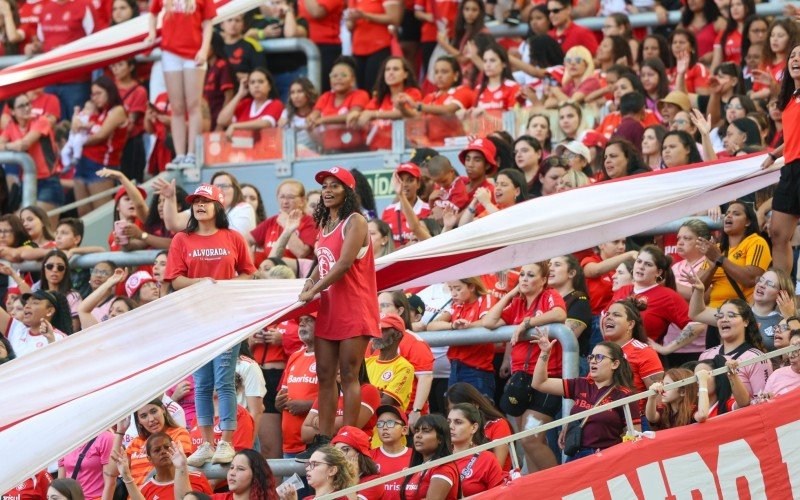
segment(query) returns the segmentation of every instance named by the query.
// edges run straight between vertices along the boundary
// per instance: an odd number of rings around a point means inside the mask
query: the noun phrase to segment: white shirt
[[[243,392],[237,395],[237,403],[242,406],[247,407],[246,401],[246,397],[257,397],[262,398],[266,395],[267,391],[263,374],[258,364],[251,359],[241,355],[237,361],[235,372],[241,376],[243,384]]]
[[[12,318],[8,328],[8,332],[7,337],[16,356],[20,357],[45,347],[50,344],[48,340],[44,335],[34,335],[30,333],[30,329],[20,321]],[[54,333],[55,341],[61,340],[67,337],[67,335],[54,328]]]

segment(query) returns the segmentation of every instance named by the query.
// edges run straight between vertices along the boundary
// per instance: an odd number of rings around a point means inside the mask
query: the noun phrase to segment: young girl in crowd
[[[717,355],[701,361],[695,365],[694,372],[698,379],[698,397],[697,410],[694,415],[694,420],[701,423],[709,419],[749,405],[751,397],[735,370],[738,365],[735,361],[727,361],[722,355]],[[728,370],[725,374],[710,375],[711,370],[728,366]]]
[[[654,113],[660,121],[662,118],[658,110],[658,102],[662,99],[666,97],[669,92],[669,82],[664,63],[658,59],[648,59],[642,62],[640,70],[640,77],[642,85],[647,93],[645,96],[646,106],[648,110]]]
[[[488,293],[482,279],[477,276],[447,283],[452,296],[451,306],[439,314],[427,327],[428,331],[467,329],[481,326],[482,318],[495,302]],[[488,398],[494,398],[495,385],[493,361],[494,357],[494,343],[463,346],[451,346],[447,353],[451,366],[449,387],[458,382],[469,382]]]
[[[157,37],[157,15],[164,9],[161,44],[163,71],[173,115],[171,122],[172,137],[176,155],[171,164],[179,168],[194,167],[196,163],[194,138],[200,134],[202,125],[201,106],[202,95],[213,28],[212,20],[217,14],[214,2],[207,0],[195,0],[185,3],[157,0],[150,7],[148,43],[154,43]]]
[[[476,109],[487,111],[506,111],[514,107],[517,103],[520,90],[519,84],[514,81],[511,72],[511,68],[507,52],[503,47],[497,44],[492,44],[483,53],[483,74],[477,92],[477,100]]]
[[[213,498],[217,499],[221,496],[228,499],[249,498],[256,498],[268,500],[278,500],[278,495],[276,491],[275,479],[268,463],[257,451],[246,449],[235,453],[226,477],[229,493],[214,494]],[[180,448],[172,444],[172,461],[176,470],[174,487],[175,491],[175,498],[185,498],[187,493],[193,491],[189,478],[188,461],[184,453]]]
[[[664,137],[667,131],[662,125],[654,125],[645,128],[641,147],[642,153],[642,158],[645,166],[652,170],[658,170],[662,168],[661,150]]]
[[[240,81],[239,88],[233,99],[224,106],[218,117],[218,125],[225,128],[226,134],[230,139],[237,130],[256,131],[276,126],[284,109],[283,105],[279,98],[272,75],[265,68],[256,68],[248,75],[247,79]]]
[[[559,104],[568,101],[579,105],[584,102],[587,96],[600,88],[601,82],[595,75],[595,68],[591,53],[584,47],[579,45],[569,49],[564,57],[565,71],[561,86],[549,86],[549,95],[545,102],[545,106],[550,108],[559,107]]]
[[[783,79],[784,71],[790,52],[800,39],[800,34],[795,22],[791,19],[776,19],[771,24],[767,33],[767,38],[764,45],[763,63],[758,72],[754,72],[754,82],[751,98],[755,100],[768,98],[773,92],[773,84],[776,90]],[[763,75],[763,79],[758,77]]]
[[[536,198],[542,196],[547,196],[556,193],[558,189],[559,181],[570,169],[569,164],[565,158],[555,155],[547,158],[543,163],[533,184],[530,189],[530,198]]]
[[[525,131],[528,135],[538,140],[542,147],[543,152],[542,159],[546,158],[550,153],[552,149],[552,133],[550,125],[550,120],[548,116],[543,114],[532,114],[528,120]]]
[[[112,73],[125,110],[128,116],[128,137],[121,158],[121,170],[129,179],[134,179],[140,183],[144,181],[144,169],[146,161],[146,155],[144,139],[144,116],[148,106],[147,90],[135,79],[136,62],[132,59],[115,62],[110,67]]]
[[[538,175],[539,170],[544,153],[541,142],[529,135],[522,135],[516,139],[514,143],[515,165],[523,174],[525,178],[526,191],[529,192]]]
[[[573,102],[565,102],[558,107],[558,129],[562,138],[561,143],[566,143],[572,141],[578,140],[581,131],[582,119],[582,108]]]
[[[475,387],[468,383],[459,382],[449,387],[446,392],[447,403],[450,407],[460,404],[466,404],[476,407],[480,413],[484,434],[487,440],[495,440],[512,435],[511,425],[504,414],[494,405],[493,398],[484,397]],[[508,445],[503,445],[491,449],[498,461],[503,467],[503,471],[509,471],[511,467],[511,462]]]
[[[675,66],[666,69],[670,80],[670,86],[673,90],[677,90],[688,93],[696,93],[703,94],[707,93],[707,89],[709,74],[705,66],[698,61],[699,56],[697,42],[694,35],[687,30],[678,28],[670,36],[671,53],[675,61]]]
[[[461,480],[460,488],[463,496],[468,497],[491,489],[504,483],[502,469],[495,456],[491,451],[485,450],[471,456],[465,457],[456,461]],[[483,424],[480,412],[475,406],[465,403],[452,405],[448,415],[449,428],[454,454],[487,442],[483,430]]]
[[[450,40],[447,39],[447,32],[441,32],[437,38],[439,45],[447,52],[449,56],[458,58],[461,66],[462,73],[466,75],[471,72],[472,64],[467,57],[463,54],[468,42],[477,34],[486,30],[484,22],[486,10],[483,0],[466,0],[460,4],[457,16],[455,20],[454,37]]]
[[[319,93],[314,85],[306,77],[299,77],[292,82],[289,88],[289,98],[279,120],[278,125],[282,127],[288,127],[295,130],[297,144],[306,147],[313,147],[313,143],[308,133],[307,117],[311,114],[319,97]]]
[[[655,395],[648,396],[646,406],[646,415],[648,423],[656,430],[668,429],[688,425],[695,422],[694,417],[697,407],[698,385],[690,384],[676,389],[664,390],[665,385],[691,377],[693,373],[689,370],[684,368],[672,368],[666,372],[662,382],[657,382],[650,385],[649,389],[655,391]]]
[[[459,470],[455,463],[447,463],[406,477],[401,485],[400,496],[401,500],[455,500],[458,496],[458,491],[460,483]],[[451,434],[447,420],[442,416],[435,414],[421,416],[413,431],[413,453],[408,467],[412,467],[448,456],[452,454]]]

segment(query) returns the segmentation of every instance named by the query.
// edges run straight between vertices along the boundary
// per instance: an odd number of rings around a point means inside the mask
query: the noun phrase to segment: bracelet
[[[772,152],[768,153],[768,156],[774,161],[778,159],[778,156],[776,155]]]
[[[420,409],[414,409],[409,413],[421,413],[422,410]]]
[[[423,103],[418,103],[416,107],[417,112],[422,112]]]
[[[117,435],[125,436],[123,435],[125,435],[124,431],[123,433],[117,432],[114,433]]]
[[[468,205],[468,211],[473,214],[477,213],[476,212],[476,208],[475,208],[470,205],[469,207]]]
[[[725,256],[720,256],[715,260],[715,264],[720,267],[723,266]]]
[[[134,480],[131,476],[130,480],[125,480],[125,478],[122,478],[123,483],[127,484],[131,484],[134,483]]]
[[[708,390],[707,388],[700,388],[699,387],[698,392],[706,392],[707,394]]]
[[[263,29],[259,29],[257,32],[258,38],[262,40],[266,37],[264,35],[264,31]]]

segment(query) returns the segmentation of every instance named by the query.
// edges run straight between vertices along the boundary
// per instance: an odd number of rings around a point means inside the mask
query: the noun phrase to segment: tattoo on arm
[[[678,338],[671,342],[679,348],[687,344],[696,337],[696,333],[694,325],[688,324],[682,331]]]

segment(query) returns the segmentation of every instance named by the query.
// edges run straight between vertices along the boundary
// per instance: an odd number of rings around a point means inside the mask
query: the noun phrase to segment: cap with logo
[[[371,456],[370,437],[362,430],[353,426],[343,426],[331,441],[331,445],[335,445],[337,443],[342,443],[347,445],[364,455]]]
[[[155,278],[147,271],[137,271],[128,278],[125,283],[125,290],[128,297],[135,295],[144,284],[150,282],[156,282]]]
[[[188,203],[192,204],[196,198],[203,198],[212,201],[216,201],[224,205],[224,196],[221,190],[216,186],[209,184],[202,184],[197,187],[193,194],[187,196],[184,200]]]
[[[332,175],[346,186],[352,189],[355,189],[355,180],[351,172],[343,167],[335,166],[328,170],[324,170],[319,172],[315,175],[315,179],[319,184],[323,183],[325,178]]]

